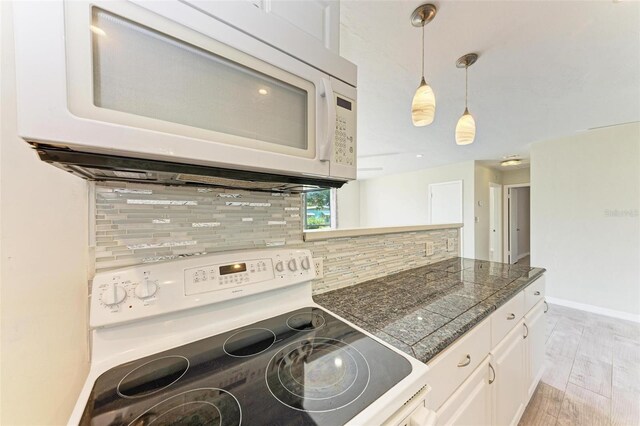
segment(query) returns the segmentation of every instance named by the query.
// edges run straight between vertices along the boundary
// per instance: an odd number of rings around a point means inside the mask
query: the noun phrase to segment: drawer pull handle
[[[526,333],[523,337],[523,339],[526,339],[528,337],[529,331],[527,324],[525,324],[527,323],[523,324],[525,328]]]
[[[462,362],[457,365],[459,367],[464,367],[468,366],[471,362],[471,358],[469,354],[466,355],[466,360]]]
[[[515,319],[515,315],[514,313],[510,313],[507,317],[507,320],[511,320]]]
[[[490,378],[488,383],[491,384],[495,381],[496,377],[495,371],[491,363],[489,363],[489,367],[491,370],[492,374],[492,378]]]
[[[546,303],[546,299],[544,302],[545,308],[544,313],[547,313],[549,311],[549,307],[547,301]]]
[[[534,294],[535,296],[539,296],[541,294],[540,291],[535,291]]]

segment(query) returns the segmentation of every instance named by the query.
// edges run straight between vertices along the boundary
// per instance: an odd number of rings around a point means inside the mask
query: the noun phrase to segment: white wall
[[[528,166],[527,168],[517,169],[508,169],[501,172],[502,178],[502,183],[505,185],[522,184],[530,182],[530,169]]]
[[[360,228],[360,181],[355,180],[348,183],[337,190],[337,207],[336,211],[337,215],[337,227],[340,229]]]
[[[548,268],[547,281],[548,296],[610,310],[640,318],[640,124],[635,123],[580,133],[573,136],[534,144],[531,151],[531,259],[533,265]]]
[[[363,180],[360,181],[360,227],[377,227],[428,224],[428,184],[459,180],[463,180],[464,216],[463,239],[463,255],[467,257],[474,257],[474,161],[468,161],[451,165]]]
[[[0,2],[1,101],[0,166],[1,223],[0,228],[0,297],[2,304],[0,316],[1,366],[0,425],[28,425],[65,424],[88,371],[87,312],[87,257],[87,182],[39,161],[35,153],[16,133],[15,89],[11,19],[11,2]]]
[[[475,224],[474,228],[475,252],[475,258],[483,260],[490,260],[490,192],[490,183],[502,184],[502,179],[501,172],[495,170],[485,166],[481,166],[476,162],[474,171],[475,175],[474,184],[474,206]]]

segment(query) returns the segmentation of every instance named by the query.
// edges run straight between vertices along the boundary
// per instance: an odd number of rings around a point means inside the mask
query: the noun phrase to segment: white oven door
[[[18,69],[19,115],[21,135],[28,139],[56,143],[95,152],[117,152],[124,155],[288,174],[329,175],[329,161],[321,161],[324,152],[331,152],[329,119],[335,117],[333,98],[329,76],[218,21],[179,2],[139,2],[111,1],[99,2],[70,1],[16,6],[16,38]],[[36,68],[27,65],[39,62]]]

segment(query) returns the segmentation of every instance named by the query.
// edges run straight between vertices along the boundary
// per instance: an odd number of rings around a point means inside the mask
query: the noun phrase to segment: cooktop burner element
[[[308,330],[321,328],[326,323],[323,317],[317,313],[307,312],[297,314],[293,315],[287,319],[286,323],[291,329],[299,331],[304,331]]]
[[[337,410],[355,401],[366,390],[370,376],[369,366],[365,358],[357,349],[342,341],[324,338],[308,339],[290,344],[274,355],[267,368],[266,381],[270,392],[282,403],[293,409],[310,412],[323,412]]]
[[[182,377],[186,372],[189,367],[189,362],[187,358],[180,356],[168,356],[152,360],[135,368],[122,379],[117,387],[117,392],[121,397],[128,398],[141,398],[160,391],[170,386]]]
[[[213,388],[204,388],[187,391],[170,397],[150,408],[132,422],[129,426],[156,425],[175,425],[194,426],[198,425],[227,426],[240,425],[242,421],[242,413],[237,399],[230,393],[221,389]]]
[[[290,425],[343,425],[411,373],[412,367],[407,359],[319,308],[310,307],[297,310],[114,367],[101,375],[95,382],[81,419],[80,425],[216,425],[267,424]]]
[[[231,336],[224,342],[223,347],[224,351],[229,355],[235,357],[250,357],[262,353],[273,345],[276,340],[276,335],[270,330],[262,328],[249,328],[237,332]]]

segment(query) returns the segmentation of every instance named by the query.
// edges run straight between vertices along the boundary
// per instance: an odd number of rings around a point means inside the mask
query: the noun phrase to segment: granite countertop
[[[417,268],[404,271],[363,283],[314,296],[315,302],[366,330],[402,351],[426,363],[470,329],[481,321],[544,273],[546,269],[461,258],[453,258]]]

